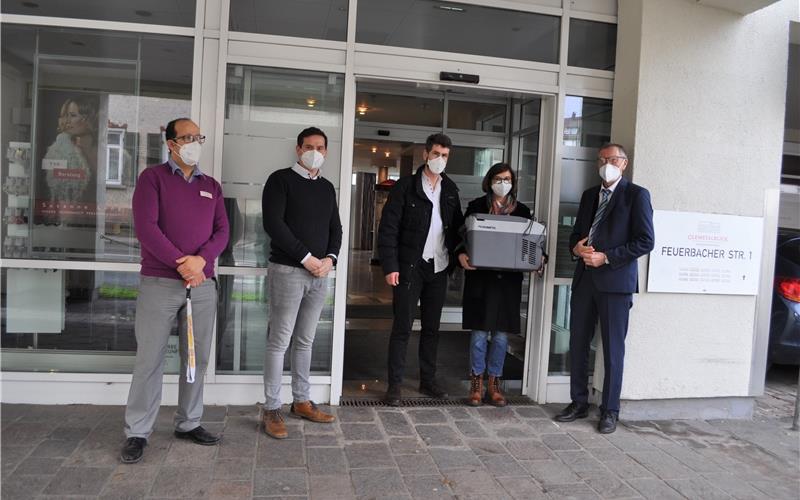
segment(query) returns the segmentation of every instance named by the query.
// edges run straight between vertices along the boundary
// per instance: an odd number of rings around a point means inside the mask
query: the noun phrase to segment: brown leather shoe
[[[288,434],[282,413],[280,409],[276,409],[274,410],[264,410],[262,417],[262,420],[266,434],[276,439],[284,439],[288,437]]]
[[[483,374],[477,375],[471,374],[470,379],[470,391],[467,399],[467,403],[471,406],[481,406],[482,402],[483,384]]]
[[[494,406],[498,407],[502,407],[506,406],[507,402],[502,393],[499,386],[499,377],[495,377],[490,375],[487,386],[486,399],[487,403]]]
[[[309,400],[310,401],[298,402],[293,402],[290,409],[291,414],[301,418],[307,419],[313,422],[322,423],[331,423],[335,421],[335,417],[320,410],[314,402]]]

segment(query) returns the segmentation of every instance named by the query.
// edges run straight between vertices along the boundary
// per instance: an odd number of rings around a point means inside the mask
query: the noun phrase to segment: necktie
[[[597,227],[602,220],[606,211],[610,197],[611,191],[604,188],[601,190],[602,198],[599,204],[593,221],[589,232],[588,237],[586,244],[588,247],[592,244],[595,231]]]

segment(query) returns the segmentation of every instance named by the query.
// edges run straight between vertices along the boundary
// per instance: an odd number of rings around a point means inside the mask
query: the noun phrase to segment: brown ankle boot
[[[293,402],[290,408],[290,413],[295,416],[319,423],[331,423],[335,421],[335,417],[320,410],[313,401],[305,401],[303,402]]]
[[[506,406],[507,402],[502,393],[499,386],[499,377],[492,376],[490,375],[488,380],[486,398],[487,402],[492,405],[497,407],[501,407]]]
[[[288,437],[288,433],[285,425],[283,416],[280,409],[273,410],[264,410],[262,418],[264,429],[267,435],[277,439],[284,439]]]
[[[467,403],[472,406],[480,406],[482,403],[483,381],[483,374],[477,375],[471,374],[470,379],[470,391],[467,399]]]

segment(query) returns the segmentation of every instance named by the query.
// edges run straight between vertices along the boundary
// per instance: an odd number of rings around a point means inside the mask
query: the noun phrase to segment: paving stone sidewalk
[[[789,403],[773,403],[753,421],[625,421],[614,434],[604,436],[595,432],[596,417],[563,425],[550,420],[560,406],[519,406],[500,409],[459,407],[399,409],[377,408],[335,408],[339,420],[331,426],[287,418],[290,439],[275,441],[258,430],[258,406],[206,407],[204,427],[225,434],[219,447],[203,447],[172,438],[172,407],[163,407],[141,463],[122,466],[118,458],[122,442],[122,407],[77,405],[62,406],[2,405],[2,498],[164,498],[407,499],[414,498],[503,499],[676,498],[799,499],[798,433],[790,430]]]

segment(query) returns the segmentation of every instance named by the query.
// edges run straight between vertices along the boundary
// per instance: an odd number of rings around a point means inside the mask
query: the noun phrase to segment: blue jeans
[[[472,374],[476,375],[483,374],[486,370],[488,361],[488,372],[490,376],[501,377],[508,343],[507,332],[493,332],[487,360],[487,345],[490,332],[478,330],[473,330],[471,334],[471,342],[470,357]]]

